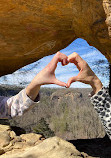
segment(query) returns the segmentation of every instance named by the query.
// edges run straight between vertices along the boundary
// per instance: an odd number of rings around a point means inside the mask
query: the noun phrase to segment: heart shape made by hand
[[[75,82],[77,81],[82,82],[86,84],[90,84],[92,87],[92,82],[93,84],[94,80],[98,80],[97,76],[95,74],[91,69],[87,63],[76,53],[75,52],[68,56],[68,58],[65,54],[58,52],[56,54],[45,68],[37,74],[33,81],[34,83],[34,84],[38,85],[51,84],[56,84],[60,86],[66,87],[70,87],[71,83]],[[58,80],[55,75],[55,70],[57,66],[58,62],[62,62],[60,63],[64,66],[70,63],[71,63],[75,64],[79,71],[79,72],[77,76],[72,76],[74,77],[69,78],[68,82],[66,83],[63,82]]]
[[[64,86],[68,88],[69,86],[70,88],[71,83],[75,82],[77,81],[82,82],[86,84],[90,84],[90,86],[94,78],[97,79],[97,77],[93,71],[91,69],[85,60],[84,60],[75,52],[73,53],[67,57],[66,55],[61,53],[57,54],[57,57],[55,54],[55,56],[52,60],[48,65],[50,68],[50,73],[49,77],[50,76],[49,78],[52,80],[49,80],[53,82],[52,83],[62,86]],[[70,78],[69,79],[67,83],[65,83],[56,79],[55,74],[55,70],[57,66],[58,61],[59,63],[60,61],[63,66],[64,66],[70,63],[73,63],[75,66],[76,64],[76,66],[79,71],[78,75],[76,76],[74,76]]]

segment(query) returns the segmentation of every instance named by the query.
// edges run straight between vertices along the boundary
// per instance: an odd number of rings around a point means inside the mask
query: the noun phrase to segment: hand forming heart
[[[67,84],[63,82],[58,80],[55,76],[55,70],[57,66],[58,62],[62,62],[61,63],[63,66],[68,64],[68,57],[66,55],[59,52],[56,53],[56,54],[47,66],[41,71],[37,74],[33,80],[33,82],[34,82],[38,85],[52,84],[56,84],[60,86],[67,87]]]
[[[76,53],[74,53],[70,55],[67,57],[66,55],[59,52],[58,51],[51,61],[43,70],[39,72],[35,78],[35,82],[39,84],[39,85],[50,84],[56,84],[60,86],[70,87],[71,83],[78,81],[82,82],[86,84],[90,84],[91,85],[93,81],[93,80],[97,79],[97,77],[86,62],[87,61],[85,61]],[[67,84],[63,82],[58,80],[55,76],[55,70],[57,66],[58,61],[59,63],[60,61],[63,66],[68,64],[69,63],[74,63],[77,67],[79,71],[79,74],[76,76],[72,77],[68,80]]]
[[[101,82],[95,74],[91,69],[87,63],[76,53],[73,53],[67,57],[66,55],[59,52],[58,51],[51,61],[43,70],[38,73],[26,89],[28,96],[32,96],[33,97],[30,97],[34,99],[39,90],[41,85],[50,84],[57,84],[57,85],[69,88],[71,84],[72,83],[77,81],[82,82],[86,84],[90,84],[92,87],[95,94],[102,86],[102,84]],[[78,69],[79,71],[78,75],[70,78],[67,83],[67,84],[63,82],[58,80],[55,76],[55,71],[58,62],[62,62],[61,63],[63,66],[68,64],[69,63],[74,63]]]

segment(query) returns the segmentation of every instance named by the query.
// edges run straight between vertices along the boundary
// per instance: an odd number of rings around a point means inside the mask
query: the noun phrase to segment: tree
[[[97,61],[96,60],[94,64],[97,66],[94,68],[95,73],[96,72],[104,77],[109,78],[109,93],[111,97],[111,74],[110,76],[111,72],[111,65],[107,60],[101,59]]]
[[[96,62],[92,64],[96,65],[96,67],[94,69],[96,73],[100,74],[104,77],[109,78],[110,65],[107,60],[101,59],[97,60],[99,61],[94,61]]]
[[[48,138],[51,137],[55,135],[53,131],[49,128],[49,125],[44,118],[42,118],[38,121],[40,122],[33,128],[33,132],[38,134],[42,134],[42,135],[46,137],[44,138]]]

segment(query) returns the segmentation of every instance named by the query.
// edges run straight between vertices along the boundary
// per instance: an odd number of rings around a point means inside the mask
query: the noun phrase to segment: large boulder
[[[45,138],[42,137],[42,135],[33,133],[27,134],[23,134],[19,136],[16,135],[14,131],[12,131],[10,127],[6,125],[0,125],[0,155],[4,155],[2,156],[8,158],[8,156],[6,156],[16,152],[17,154],[28,149],[33,146],[35,146],[42,142]]]
[[[9,126],[4,125],[0,125],[0,127],[2,135],[0,135],[0,140],[3,134],[5,132],[10,139],[7,144],[5,142],[5,146],[0,145],[0,158],[91,158],[93,157],[89,156],[83,152],[82,153],[78,151],[74,145],[60,138],[55,136],[56,137],[49,138],[44,140],[41,135],[38,135],[33,133],[27,134],[23,134],[19,136],[15,136],[17,135],[12,131],[11,130]],[[0,141],[0,142],[2,143],[2,141]],[[4,139],[5,141],[5,138]]]
[[[101,51],[101,53],[105,55],[107,59],[111,62],[111,38],[110,40],[111,32],[111,17],[110,19],[111,11],[111,1],[109,0],[77,0],[32,0],[9,0],[5,1],[0,1],[0,76],[10,73],[43,57],[47,55],[52,54],[65,47],[73,41],[79,37],[85,39],[91,45],[92,45]]]
[[[99,157],[110,158],[111,156],[111,142],[108,137],[91,139],[85,139],[71,140],[68,142],[58,137],[57,136],[46,139],[41,135],[40,134],[30,133],[26,134],[22,134],[19,136],[16,135],[16,134],[9,126],[5,125],[0,125],[0,158],[90,158]]]

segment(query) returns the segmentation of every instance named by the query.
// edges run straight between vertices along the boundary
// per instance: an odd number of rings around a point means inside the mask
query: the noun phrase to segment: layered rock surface
[[[11,130],[9,126],[4,125],[0,125],[0,156],[1,154],[0,158],[39,158],[90,158],[92,157],[87,155],[87,154],[79,152],[74,145],[58,137],[54,137],[50,138],[44,140],[41,135],[35,134],[34,133],[19,135],[21,136],[16,136],[16,134],[12,131]]]
[[[110,38],[111,38],[111,0],[103,0],[103,5],[105,12],[107,16],[106,21],[107,27],[108,25],[108,30]]]
[[[65,47],[69,44],[74,40],[78,38],[82,38],[86,40],[91,45],[92,45],[101,51],[101,53],[105,55],[107,59],[111,62],[111,51],[110,26],[110,11],[111,1],[109,0],[101,0],[92,0],[94,1],[88,0],[67,0],[69,1],[63,0],[27,0],[29,1],[23,0],[8,0],[6,1],[0,1],[0,75],[4,75],[12,72],[22,67],[23,66],[33,62],[39,59],[44,56],[55,53]]]
[[[45,139],[42,136],[42,135],[32,133],[28,134],[23,134],[19,136],[16,136],[15,132],[11,130],[11,128],[9,126],[5,125],[0,125],[0,155],[5,154],[11,154],[15,152],[16,153],[23,151],[24,151],[28,148],[36,145],[42,142]],[[5,156],[3,157],[7,157],[9,156]]]

